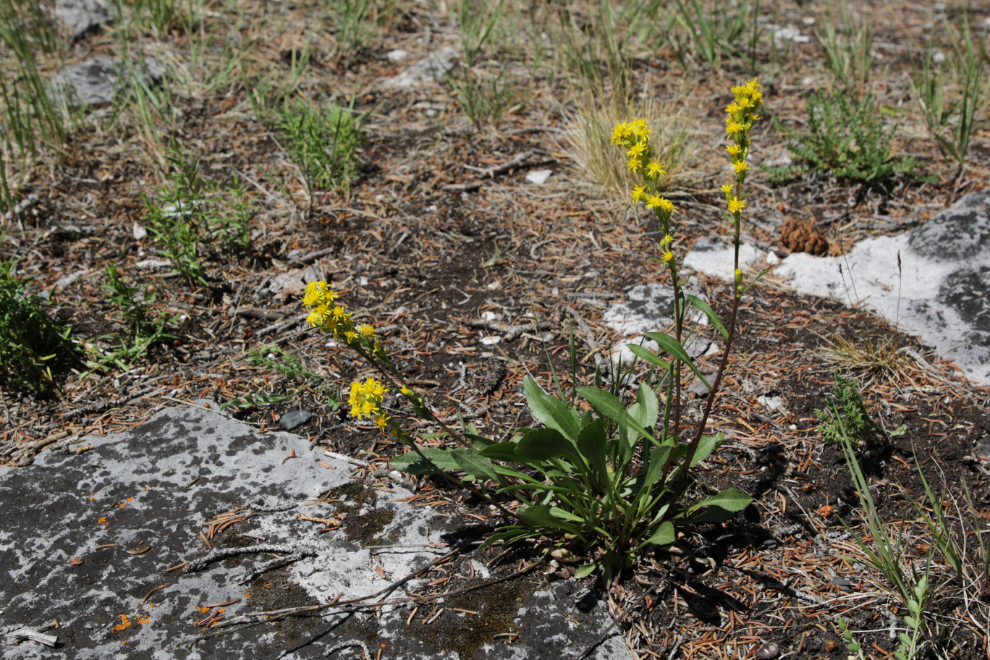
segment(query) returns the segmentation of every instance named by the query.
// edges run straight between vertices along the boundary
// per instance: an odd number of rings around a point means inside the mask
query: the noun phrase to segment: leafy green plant
[[[152,237],[162,245],[162,252],[172,263],[175,268],[191,282],[204,286],[209,286],[202,260],[201,243],[205,241],[209,246],[219,246],[231,256],[247,250],[251,244],[251,223],[255,215],[240,181],[236,180],[229,188],[204,180],[200,174],[198,161],[189,157],[174,145],[166,159],[171,166],[171,172],[154,200],[143,197],[147,212],[145,219]]]
[[[302,302],[310,312],[307,322],[356,352],[383,377],[383,382],[371,377],[352,383],[348,404],[355,419],[367,418],[413,451],[390,461],[393,466],[414,474],[435,473],[480,497],[512,520],[486,540],[486,544],[552,536],[556,543],[579,547],[589,559],[576,573],[581,577],[600,569],[608,580],[633,563],[641,549],[675,542],[677,525],[724,521],[750,504],[752,499],[734,486],[718,494],[701,490],[701,501],[687,502],[692,470],[723,443],[722,434],[704,435],[727,364],[736,329],[736,317],[745,288],[738,252],[750,144],[749,135],[764,100],[756,80],[732,89],[736,100],[727,109],[728,150],[736,177],[722,188],[736,243],[731,317],[725,325],[707,303],[683,290],[674,253],[676,207],[659,193],[664,174],[645,119],[615,125],[611,142],[623,148],[627,167],[642,182],[632,190],[632,198],[652,211],[662,231],[660,263],[666,265],[674,290],[674,334],[646,333],[668,359],[641,347],[629,347],[635,356],[650,364],[648,376],[639,386],[631,403],[624,401],[622,365],[617,368],[610,387],[603,388],[597,370],[594,386],[576,387],[567,395],[550,360],[556,394],[549,394],[529,375],[524,380],[524,391],[531,414],[542,426],[524,429],[502,441],[482,436],[472,424],[457,432],[433,412],[426,400],[407,386],[400,369],[391,361],[372,325],[355,325],[350,314],[335,302],[338,296],[324,281],[309,283]],[[722,335],[726,348],[713,381],[706,380],[683,346],[693,331],[687,313],[689,304],[702,312]],[[462,445],[457,448],[423,446],[384,410],[387,385],[400,393],[420,419],[440,426],[442,435]],[[681,405],[682,376],[689,370],[702,379],[710,393],[687,441],[682,440],[686,414]],[[578,383],[576,347],[572,331],[570,338],[572,382]]]
[[[336,56],[341,59],[352,60],[360,58],[368,49],[371,43],[378,35],[378,28],[387,24],[395,12],[395,0],[385,0],[381,2],[374,0],[332,0],[327,7],[328,13],[335,30]]]
[[[957,177],[962,174],[971,136],[980,127],[979,114],[990,101],[988,97],[987,73],[984,65],[987,55],[985,40],[979,38],[975,44],[967,21],[963,18],[959,36],[950,31],[952,39],[952,56],[943,65],[933,66],[933,49],[930,43],[925,55],[920,70],[916,69],[912,84],[913,91],[922,109],[928,130],[938,143],[941,151],[957,161],[959,167]],[[956,99],[950,101],[947,92],[950,87],[956,91]]]
[[[331,383],[326,378],[306,368],[296,356],[274,343],[266,346],[250,350],[247,360],[249,364],[282,374],[294,381],[312,383],[318,392],[327,397],[329,407],[335,411],[340,407],[339,398]]]
[[[833,395],[828,398],[826,409],[814,410],[820,422],[818,428],[826,443],[835,444],[841,443],[845,433],[854,442],[886,441],[886,432],[872,420],[862,398],[859,388],[855,381],[843,377],[835,370],[834,375],[836,382]]]
[[[832,171],[837,178],[858,180],[869,185],[903,172],[921,181],[932,181],[914,171],[919,163],[913,158],[894,158],[890,144],[897,126],[886,129],[883,116],[877,112],[872,96],[867,94],[861,101],[846,93],[830,93],[820,90],[807,99],[808,132],[800,133],[776,120],[773,124],[789,138],[788,149],[805,162],[794,166],[763,168],[769,180],[777,182],[795,179],[812,170]]]
[[[49,393],[56,385],[50,368],[54,365],[67,366],[78,360],[78,348],[70,339],[71,329],[60,325],[51,318],[47,310],[48,302],[38,296],[27,292],[25,281],[15,276],[15,262],[2,261],[0,265],[0,380],[20,389],[36,394]]]
[[[101,336],[98,341],[109,342],[117,346],[107,354],[90,346],[91,359],[90,366],[96,368],[106,368],[115,366],[123,370],[129,369],[142,359],[153,345],[177,338],[166,330],[166,325],[175,320],[164,315],[152,316],[152,306],[157,299],[153,288],[147,287],[142,291],[126,283],[121,276],[115,265],[111,264],[106,267],[107,282],[104,288],[107,293],[107,297],[122,314],[120,321],[125,326],[125,332]]]
[[[311,188],[325,189],[347,188],[356,176],[357,169],[355,151],[360,142],[361,135],[358,123],[350,108],[346,109],[332,104],[322,108],[307,101],[286,99],[284,103],[277,111],[273,122],[285,141],[287,149],[293,159],[306,175]]]

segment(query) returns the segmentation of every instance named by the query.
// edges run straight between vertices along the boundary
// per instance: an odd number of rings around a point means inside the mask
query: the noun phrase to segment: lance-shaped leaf
[[[711,387],[701,372],[694,363],[682,345],[675,339],[666,334],[651,332],[644,335],[657,342],[660,348],[669,354],[675,357],[687,365],[702,381],[710,391]]]
[[[538,527],[558,529],[574,534],[579,534],[579,529],[576,525],[565,521],[554,515],[549,506],[544,505],[528,507],[518,513],[520,520],[531,527]]]
[[[694,505],[685,512],[685,517],[690,517],[695,522],[723,522],[731,517],[735,513],[747,507],[753,499],[740,490],[733,486],[718,494]],[[706,509],[698,515],[691,515],[702,508]]]
[[[630,417],[628,411],[618,398],[606,391],[592,387],[580,387],[576,389],[580,396],[588,401],[598,413],[620,424],[626,424],[638,433],[646,437],[656,444],[659,444],[653,436],[635,420]]]
[[[524,393],[529,407],[534,417],[546,426],[558,430],[567,438],[572,441],[576,441],[580,429],[578,416],[568,408],[565,402],[544,392],[540,386],[528,374],[524,380]]]
[[[686,295],[687,299],[691,302],[692,305],[705,314],[714,327],[719,330],[725,340],[728,341],[728,332],[722,323],[719,317],[716,313],[705,301],[698,297],[693,295]]]

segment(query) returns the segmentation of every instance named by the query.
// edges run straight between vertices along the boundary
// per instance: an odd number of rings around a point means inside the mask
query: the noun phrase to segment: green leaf
[[[417,475],[434,474],[435,470],[414,451],[410,451],[389,461],[391,468],[410,474]],[[461,468],[454,459],[450,450],[424,447],[420,451],[442,471],[451,472]]]
[[[518,443],[510,441],[497,443],[490,445],[479,451],[479,454],[490,459],[508,462],[518,462],[519,460],[515,452]]]
[[[680,343],[674,338],[662,333],[651,332],[644,335],[657,342],[660,348],[669,354],[677,358],[689,367],[702,381],[710,391],[711,387],[701,372],[693,362],[689,355]]]
[[[693,512],[703,508],[717,508],[729,513],[737,512],[745,508],[752,502],[752,498],[734,486],[712,497],[707,499],[692,506],[685,512],[689,515]]]
[[[685,297],[690,301],[693,306],[706,315],[706,316],[712,324],[721,334],[726,341],[728,340],[728,332],[722,323],[715,311],[703,300],[690,294]]]
[[[647,362],[663,369],[669,374],[672,372],[673,368],[671,364],[661,358],[651,351],[642,346],[631,344],[626,346],[633,354]]]
[[[652,428],[655,426],[659,416],[659,404],[655,392],[644,384],[640,384],[637,393],[637,402],[629,410],[630,416],[644,428]]]
[[[598,563],[591,563],[583,565],[576,570],[574,576],[577,579],[581,579],[588,576],[595,571],[598,567]]]
[[[574,444],[553,428],[546,428],[530,431],[517,443],[515,452],[518,460],[531,463],[540,462],[555,458],[565,457],[578,465],[584,464]]]
[[[603,420],[596,419],[583,427],[578,437],[576,445],[581,454],[594,471],[600,486],[608,482],[608,474],[606,458],[606,446],[607,440]]]
[[[544,505],[528,507],[518,513],[520,520],[531,527],[559,529],[574,534],[578,534],[580,530],[574,525],[568,522],[563,521],[552,513],[551,507]]]
[[[676,541],[676,533],[675,528],[672,522],[666,520],[646,541],[646,543],[657,545],[668,545]]]
[[[491,460],[486,457],[480,456],[477,450],[463,448],[458,448],[451,452],[453,459],[461,469],[470,476],[484,480],[486,479],[500,483],[504,481],[495,471]]]
[[[649,439],[655,444],[660,443],[637,422],[629,416],[628,412],[619,399],[610,393],[594,387],[580,387],[576,389],[580,396],[589,402],[599,415],[607,417],[618,423],[626,423],[635,431]]]
[[[524,392],[533,417],[548,427],[556,429],[571,441],[575,441],[580,431],[578,417],[563,401],[545,393],[539,385],[528,374],[524,380]]]
[[[665,445],[653,449],[650,454],[649,459],[649,465],[644,476],[644,480],[642,486],[643,490],[649,490],[657,480],[661,478],[664,466],[667,461],[671,450],[670,446]]]
[[[583,524],[586,521],[581,517],[561,507],[553,507],[551,510],[551,514],[562,520]]]
[[[692,459],[690,467],[694,467],[707,458],[712,452],[723,444],[724,438],[723,433],[719,432],[712,436],[703,436],[700,440],[695,453]]]

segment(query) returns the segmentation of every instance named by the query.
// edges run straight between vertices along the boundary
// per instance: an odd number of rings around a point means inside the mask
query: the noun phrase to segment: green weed
[[[142,291],[126,283],[114,265],[110,264],[106,269],[107,282],[104,288],[107,294],[107,299],[122,313],[122,319],[117,319],[125,328],[125,332],[101,336],[98,341],[111,343],[117,345],[110,353],[103,353],[90,346],[91,359],[89,363],[91,367],[104,369],[115,366],[123,370],[129,369],[141,360],[153,345],[177,338],[166,330],[166,325],[175,320],[164,315],[154,316],[152,312],[152,306],[157,299],[153,288],[147,287]]]
[[[273,123],[280,133],[291,157],[305,174],[311,189],[327,190],[348,187],[357,175],[355,152],[361,138],[359,124],[350,110],[331,104],[321,107],[305,101],[286,99],[282,106],[278,107]]]
[[[886,434],[882,427],[873,422],[862,398],[859,388],[855,381],[842,377],[837,370],[834,374],[836,381],[834,392],[828,399],[827,409],[814,411],[820,422],[818,428],[826,443],[839,444],[847,436],[852,441],[858,443],[863,442],[886,441]]]
[[[804,162],[788,167],[762,168],[770,181],[779,182],[795,179],[812,170],[831,171],[837,178],[857,180],[869,185],[874,184],[900,173],[907,174],[919,180],[926,181],[932,180],[916,172],[917,162],[914,158],[894,158],[890,144],[897,128],[897,124],[887,128],[869,93],[861,101],[846,93],[830,93],[820,90],[807,99],[808,132],[800,133],[776,120],[773,124],[789,138],[788,149]]]
[[[60,325],[51,318],[48,312],[49,303],[38,296],[27,292],[25,281],[15,276],[15,262],[0,262],[0,381],[30,393],[41,394],[52,391],[56,386],[51,370],[52,366],[68,366],[78,360],[78,348],[70,339],[71,329]]]
[[[202,260],[201,243],[217,247],[230,258],[246,252],[251,246],[251,223],[255,215],[239,180],[228,187],[206,181],[200,174],[198,161],[187,156],[174,145],[167,158],[172,170],[154,200],[143,197],[147,212],[145,220],[154,239],[162,245],[162,252],[179,272],[191,282],[203,286],[209,286]]]
[[[297,357],[275,344],[251,350],[247,359],[249,364],[282,374],[294,381],[301,382],[307,382],[315,387],[318,392],[326,398],[327,405],[335,412],[340,406],[339,398],[328,379],[306,368]]]

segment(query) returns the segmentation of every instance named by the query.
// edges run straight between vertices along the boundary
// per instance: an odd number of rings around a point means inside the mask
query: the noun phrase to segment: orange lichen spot
[[[114,627],[114,631],[119,632],[125,630],[131,626],[131,623],[128,616],[122,613],[119,617],[121,622]]]
[[[211,607],[200,606],[193,608],[200,613],[204,614],[210,611]]]
[[[252,597],[252,593],[253,592],[249,591],[242,596],[246,599],[250,599]]]
[[[98,524],[103,525],[107,525],[110,523],[109,522],[106,516],[99,518],[98,523]]]
[[[141,625],[142,625],[146,624],[150,622],[150,618],[149,618],[145,616],[143,617],[138,618],[137,623]]]

